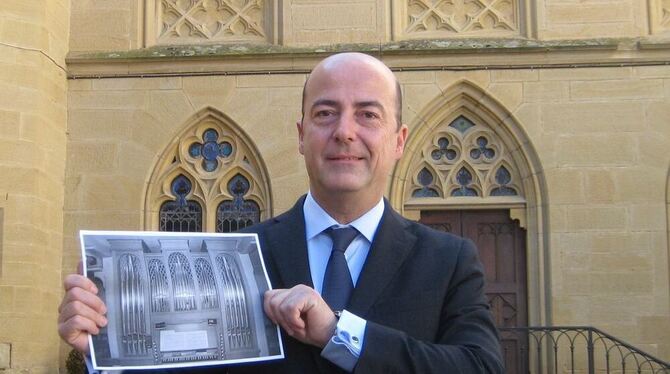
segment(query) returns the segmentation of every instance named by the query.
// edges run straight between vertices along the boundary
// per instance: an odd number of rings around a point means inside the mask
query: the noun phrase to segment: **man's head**
[[[329,57],[315,67],[305,85],[303,96],[303,118],[298,124],[300,152],[305,156],[305,161],[310,180],[310,188],[317,201],[327,204],[327,200],[334,202],[352,201],[366,209],[377,203],[383,194],[388,178],[395,163],[402,155],[407,135],[407,127],[399,123],[399,89],[394,75],[382,62],[368,55],[357,53],[344,53]]]
[[[395,89],[395,109],[396,113],[395,116],[398,130],[402,124],[402,92],[401,87],[398,81],[394,75]],[[309,82],[309,76],[304,85],[302,93],[302,108],[301,106],[302,119],[304,119],[305,113],[305,101],[307,93],[307,86]],[[334,56],[354,55],[358,55],[355,53],[345,53]],[[377,62],[381,63],[380,61]]]

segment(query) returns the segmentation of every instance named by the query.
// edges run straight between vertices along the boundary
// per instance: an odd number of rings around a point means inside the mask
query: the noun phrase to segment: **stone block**
[[[570,83],[570,98],[574,100],[602,100],[611,101],[614,99],[627,99],[636,100],[662,98],[665,96],[664,91],[663,80],[659,79],[646,79],[644,80],[615,80],[593,81],[578,81]]]
[[[667,169],[663,169],[643,166],[612,169],[616,187],[615,201],[641,202],[639,201],[662,201],[665,199],[667,178]]]
[[[585,195],[584,182],[584,176],[582,171],[578,169],[568,168],[563,169],[555,169],[547,170],[546,175],[550,198],[553,203],[558,204],[579,203],[584,202]]]
[[[667,123],[670,123],[670,100],[666,100],[664,101],[656,101],[647,103],[645,108],[646,118],[646,124],[656,133],[670,140],[670,126],[667,126]]]
[[[574,296],[586,296],[591,295],[591,276],[589,270],[569,269],[561,269],[562,276],[563,280],[561,284],[561,293],[565,295]]]
[[[434,84],[407,84],[402,85],[403,99],[403,116],[408,112],[418,115],[424,107],[442,94],[439,88]],[[409,120],[409,117],[402,119],[406,124]],[[427,120],[427,118],[422,118],[422,120]]]
[[[45,159],[45,151],[38,146],[34,142],[21,140],[4,140],[0,149],[0,165],[34,167],[43,167]]]
[[[69,144],[67,158],[68,171],[75,173],[93,172],[97,173],[104,172],[110,172],[116,170],[118,163],[118,145],[114,143],[97,142],[93,141],[85,142],[72,142]]]
[[[116,8],[112,9],[81,9],[73,8],[70,18],[71,35],[70,42],[70,46],[73,51],[120,50],[128,49],[130,45],[131,23],[133,20],[131,9]]]
[[[11,343],[0,343],[0,369],[4,370],[6,369],[10,369],[11,367]]]
[[[585,173],[585,186],[586,200],[590,202],[600,202],[605,203],[614,201],[617,186],[616,185],[612,173],[608,170],[590,170]]]
[[[269,91],[269,105],[272,107],[286,107],[282,109],[291,113],[295,113],[295,116],[299,116],[302,102],[302,88],[293,87],[291,88],[276,88]]]
[[[524,102],[552,102],[552,103],[564,101],[569,97],[569,86],[567,82],[551,81],[542,81],[538,82],[523,82],[523,98]]]
[[[530,69],[511,69],[509,70],[495,70],[491,71],[491,81],[496,83],[501,82],[530,82],[537,81],[539,77],[540,70]]]
[[[289,26],[286,31],[286,37],[292,45],[320,45],[338,43],[376,43],[386,38],[385,26],[387,22],[384,18],[386,14],[383,2],[376,0],[334,1],[325,3],[318,0],[314,1],[306,1],[292,2],[287,10],[286,17],[290,19]]]
[[[146,150],[157,154],[163,151],[163,149],[172,139],[176,135],[170,131],[166,131],[163,125],[155,118],[144,111],[135,111],[132,116],[133,120],[130,124],[130,138],[137,144],[143,146]]]
[[[70,91],[68,97],[68,107],[70,110],[85,109],[108,109],[119,110],[142,109],[147,105],[148,99],[148,92],[144,91]]]
[[[577,166],[594,166],[598,167],[611,166],[627,166],[634,165],[637,160],[638,146],[633,136],[625,133],[610,133],[606,135],[593,134],[573,135],[563,135],[557,139],[557,159],[558,165],[566,167]]]
[[[547,104],[542,107],[542,125],[545,130],[553,133],[574,134],[598,132],[604,133],[641,131],[638,124],[645,119],[644,103],[611,101],[607,102],[559,103],[553,104]]]
[[[463,80],[473,83],[474,85],[483,89],[487,88],[491,82],[491,71],[485,70],[473,70],[471,71],[436,71],[435,74],[436,81],[440,89],[444,92],[448,94],[447,90],[455,84]]]
[[[18,112],[10,110],[0,110],[0,139],[4,138],[13,139],[17,139],[19,136],[19,129],[21,114]]]
[[[431,84],[436,82],[435,73],[434,71],[396,71],[395,75],[399,83],[404,84]]]
[[[593,272],[590,274],[591,290],[594,294],[607,295],[633,295],[638,296],[651,295],[653,283],[652,279],[653,275],[647,272],[637,272],[609,271],[604,273],[598,272]]]
[[[622,230],[626,229],[628,224],[627,220],[628,212],[624,207],[601,205],[597,205],[585,206],[581,205],[571,207],[567,209],[568,229],[576,231]]]
[[[19,19],[14,19],[6,17],[0,25],[0,36],[4,43],[8,43],[14,45],[26,48],[43,49],[48,46],[48,31],[42,25]]]
[[[645,78],[670,78],[670,66],[666,65],[661,65],[659,66],[643,66],[633,67],[633,73],[636,77]]]
[[[248,88],[271,87],[298,87],[302,88],[304,85],[306,77],[304,74],[273,74],[269,75],[241,75],[236,77],[236,86],[239,88]]]
[[[168,90],[181,89],[182,85],[182,77],[151,77],[147,78],[121,78],[88,80],[92,82],[92,89],[97,90]]]
[[[539,75],[539,79],[542,81],[549,80],[572,81],[605,80],[615,80],[620,79],[624,80],[633,77],[633,70],[629,67],[594,67],[592,68],[579,68],[545,69],[540,70]]]
[[[167,90],[150,91],[146,108],[146,112],[157,120],[163,127],[162,131],[173,134],[181,128],[184,124],[196,111],[183,91]],[[138,92],[136,91],[127,91],[130,92]]]
[[[666,229],[666,204],[662,201],[660,202],[644,203],[632,204],[630,208],[630,229],[636,231],[661,231]]]
[[[650,254],[646,251],[631,248],[631,252],[625,253],[590,253],[590,264],[594,269],[603,270],[608,270],[616,272],[635,272],[640,271],[647,272],[652,270],[652,260]]]
[[[124,210],[129,211],[141,207],[141,203],[143,193],[144,181],[135,178],[131,178],[125,175],[87,175],[83,183],[82,190],[84,194],[82,208],[87,209],[93,209],[101,211],[115,210]]]
[[[551,227],[551,231],[555,233],[563,232],[567,230],[567,223],[566,210],[564,206],[556,205],[551,205],[549,208],[549,216]]]
[[[623,295],[611,293],[603,293],[593,290],[591,297],[591,306],[589,316],[590,323],[596,323],[596,327],[604,329],[607,332],[623,338],[617,330],[608,327],[612,324],[619,324],[624,323],[633,324],[637,316],[644,315],[652,307],[653,301],[653,297],[648,295],[641,295],[629,294]]]
[[[575,6],[572,4],[564,4],[560,2],[549,3],[546,8],[547,20],[549,24],[562,24],[569,23],[573,24],[592,23],[625,23],[630,22],[631,6],[630,2],[615,2],[609,1],[598,3],[592,2]]]
[[[510,83],[491,83],[486,91],[497,100],[508,110],[513,111],[522,103],[523,97],[523,84],[512,82]]]
[[[128,139],[130,136],[130,127],[136,111],[132,110],[70,110],[68,117],[68,139],[71,141],[94,140],[111,140],[115,139],[119,140]]]
[[[630,234],[626,232],[594,232],[589,238],[589,247],[593,253],[627,253],[631,251],[635,242],[635,248],[644,248],[648,250],[651,242],[649,237],[636,236],[635,238]]]
[[[92,90],[93,85],[92,84],[92,80],[90,79],[71,79],[67,80],[68,87],[68,91],[85,91]]]

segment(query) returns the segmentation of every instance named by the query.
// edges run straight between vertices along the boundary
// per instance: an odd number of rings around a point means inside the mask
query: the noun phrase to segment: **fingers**
[[[98,289],[88,278],[78,275],[69,275],[65,278],[64,287],[66,291],[64,298],[59,307],[59,312],[62,312],[64,307],[68,304],[76,301],[87,306],[92,309],[101,314],[107,313],[106,307],[102,301],[97,295]]]
[[[264,308],[269,318],[275,323],[285,329],[288,334],[292,336],[299,330],[304,328],[304,321],[300,318],[301,308],[298,298],[292,290],[273,290],[266,292],[264,302]]]
[[[94,283],[89,279],[81,275],[75,274],[69,274],[64,280],[64,288],[66,292],[59,307],[58,326],[58,332],[62,339],[76,349],[82,352],[88,352],[88,338],[90,334],[98,334],[101,327],[107,326],[107,320],[104,315],[107,310],[105,304],[97,295],[98,290]]]
[[[68,274],[65,278],[63,283],[65,291],[67,291],[72,288],[77,287],[81,288],[90,292],[97,294],[98,290],[94,283],[88,278],[82,275],[78,274]]]

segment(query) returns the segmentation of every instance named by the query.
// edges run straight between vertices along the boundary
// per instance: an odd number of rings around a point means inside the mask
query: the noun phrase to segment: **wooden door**
[[[471,239],[477,246],[485,270],[486,284],[485,290],[497,327],[520,327],[527,326],[526,260],[525,230],[514,221],[510,219],[508,210],[461,210],[459,211],[421,211],[420,222],[442,231],[446,231]],[[501,344],[505,357],[507,373],[528,373],[526,348],[528,343],[514,334],[501,333]]]

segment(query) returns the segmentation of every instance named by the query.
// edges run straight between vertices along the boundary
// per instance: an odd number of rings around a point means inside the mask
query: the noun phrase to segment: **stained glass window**
[[[413,197],[438,197],[439,195],[435,189],[428,187],[433,183],[434,179],[433,175],[428,169],[424,167],[419,173],[417,177],[419,183],[421,184],[422,188],[415,190],[412,194]]]
[[[201,165],[205,171],[212,172],[218,167],[219,163],[218,158],[227,158],[232,154],[233,150],[232,144],[226,141],[218,142],[219,135],[217,131],[210,128],[203,133],[203,143],[196,142],[190,145],[189,150],[189,155],[194,158],[202,158]]]
[[[240,174],[236,174],[228,183],[228,190],[234,199],[221,202],[217,209],[217,217],[216,232],[233,232],[251,225],[260,221],[260,209],[258,204],[251,200],[246,200],[245,195],[250,191],[250,184],[247,178]]]
[[[159,214],[159,230],[173,232],[198,232],[202,231],[202,208],[197,202],[185,199],[192,189],[192,185],[189,179],[182,175],[178,175],[173,181],[171,185],[171,191],[175,199],[174,201],[168,201],[162,204]]]

